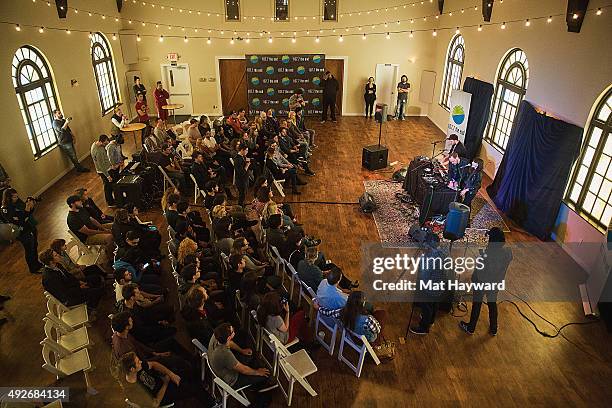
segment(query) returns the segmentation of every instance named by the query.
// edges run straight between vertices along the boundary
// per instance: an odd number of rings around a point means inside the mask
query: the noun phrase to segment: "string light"
[[[596,12],[597,17],[598,16],[602,14],[602,12],[601,8],[598,8]]]
[[[316,43],[319,43],[320,40],[318,36],[317,36],[315,40]]]
[[[552,21],[552,16],[549,16],[547,20],[547,23],[551,23]]]
[[[390,34],[391,33],[387,32],[386,37],[387,40],[391,39],[390,38]]]
[[[66,32],[66,34],[71,34],[71,30],[67,29]]]
[[[338,42],[343,42],[344,40],[342,35],[340,35],[338,40],[340,41]]]
[[[138,34],[136,39],[138,43],[139,41],[140,43],[141,39],[140,34],[139,36]]]
[[[273,41],[272,37],[269,37],[268,39],[268,43],[272,43]]]
[[[211,44],[211,40],[209,36],[207,39],[207,44],[210,45]]]
[[[188,39],[186,35],[184,38],[184,42],[187,43],[188,41]]]
[[[528,20],[530,19],[526,19],[525,24],[526,27],[529,27],[531,24],[532,23]]]
[[[234,38],[231,38],[230,43],[232,46],[234,43]]]
[[[42,34],[43,32],[44,34],[44,28],[42,27],[41,26],[38,30],[38,32]]]
[[[437,35],[437,31],[434,29],[432,33],[432,34],[435,38]]]
[[[483,28],[482,25],[479,25],[478,27],[478,31],[481,32]]]
[[[113,32],[112,39],[114,42],[117,38],[116,34],[114,33]]]
[[[459,34],[460,32],[460,30],[458,26],[455,31],[455,34]]]
[[[362,39],[365,40],[366,40],[366,36],[365,32],[362,36]]]
[[[160,35],[159,40],[159,42],[163,42],[164,40],[164,36],[162,35]]]
[[[250,43],[250,38],[246,38],[245,41],[247,44]]]
[[[501,26],[501,28],[503,31],[506,27],[506,23],[504,21]]]
[[[294,36],[291,41],[293,42],[291,43],[296,43],[296,39]]]
[[[576,13],[574,13],[572,17],[574,20],[578,19],[579,15]]]
[[[413,32],[414,31],[410,31],[409,37],[412,38],[414,37]]]
[[[16,32],[17,31],[21,31],[21,28],[19,24],[18,23],[15,27]]]

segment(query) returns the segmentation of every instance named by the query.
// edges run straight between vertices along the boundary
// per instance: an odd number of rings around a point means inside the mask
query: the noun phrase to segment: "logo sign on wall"
[[[319,54],[310,54],[274,55],[246,55],[247,98],[249,107],[249,114],[254,115],[272,108],[280,116],[286,116],[289,110],[289,99],[297,88],[303,88],[303,98],[306,102],[304,114],[309,115],[317,115],[322,113],[322,94],[323,90],[320,86],[325,69],[325,55]]]
[[[457,134],[460,141],[463,143],[465,139],[471,100],[471,94],[460,90],[452,90],[450,98],[450,115],[447,130],[447,136],[453,134]]]

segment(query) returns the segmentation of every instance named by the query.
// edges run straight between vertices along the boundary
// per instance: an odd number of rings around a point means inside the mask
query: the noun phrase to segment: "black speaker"
[[[385,146],[376,144],[378,145],[374,145],[363,147],[362,158],[362,167],[364,167],[371,171],[381,169],[387,167],[388,159],[388,148]]]
[[[114,195],[117,205],[124,206],[127,204],[132,204],[139,208],[145,207],[145,204],[143,190],[143,179],[138,175],[126,175],[117,181],[114,187]]]
[[[410,227],[409,232],[409,236],[415,241],[419,243],[425,243],[428,239],[428,238],[432,233],[431,229],[427,227],[421,227],[420,223],[415,223]]]
[[[377,207],[376,204],[373,199],[372,195],[366,192],[364,192],[364,193],[359,199],[359,203],[361,211],[365,213],[371,213],[375,211]]]
[[[451,202],[449,205],[449,211],[447,215],[444,230],[443,237],[452,241],[460,239],[465,235],[465,230],[469,222],[470,211],[470,207],[458,202]]]
[[[375,107],[375,120],[380,123],[385,122],[388,120],[388,105],[383,103],[377,103]]]

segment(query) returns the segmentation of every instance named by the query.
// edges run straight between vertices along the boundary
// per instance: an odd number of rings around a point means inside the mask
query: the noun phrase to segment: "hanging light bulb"
[[[482,25],[479,25],[478,27],[478,31],[481,32],[483,28]]]
[[[457,27],[455,33],[458,34],[460,33],[460,31],[459,27]]]
[[[501,28],[503,31],[506,27],[506,23],[504,21],[501,26]]]
[[[268,43],[272,43],[273,42],[273,38],[271,37],[268,38]]]
[[[362,36],[362,39],[365,40],[366,40],[366,36],[365,32]]]
[[[526,19],[525,24],[526,27],[529,27],[531,24],[530,20],[528,19]]]
[[[208,45],[212,44],[211,43],[211,41],[210,37],[208,37],[207,42]]]
[[[319,43],[320,40],[318,36],[317,36],[315,40],[315,42]]]
[[[184,42],[187,43],[188,41],[188,39],[186,35],[184,38]]]
[[[164,40],[164,36],[162,35],[160,35],[159,40],[159,42],[163,42]]]
[[[245,41],[247,44],[250,43],[250,38],[246,38]]]
[[[596,12],[597,17],[598,16],[602,14],[602,12],[601,8],[598,8]]]
[[[344,40],[342,35],[340,35],[338,40],[340,41],[338,42],[343,42]]]
[[[67,29],[66,32],[66,34],[71,34],[71,30]]]
[[[141,39],[140,34],[139,36],[138,34],[136,39],[138,43],[139,41],[140,43]]]
[[[291,41],[293,42],[291,43],[296,43],[296,39],[294,36]]]
[[[386,37],[387,40],[391,39],[390,38],[390,34],[391,33],[387,32]]]
[[[38,32],[42,34],[44,32],[44,28],[42,27],[41,26],[38,30]]]
[[[434,29],[432,33],[432,34],[435,38],[437,35],[437,31]]]
[[[551,23],[552,21],[552,16],[549,16],[547,20],[547,23]]]
[[[409,35],[410,38],[413,38],[414,37],[413,32],[412,30]]]
[[[112,39],[114,42],[117,38],[115,33],[113,33],[112,38]]]
[[[574,20],[578,19],[579,15],[576,13],[574,13],[572,17]]]
[[[231,38],[230,43],[232,46],[234,43],[234,38]]]
[[[21,31],[21,28],[19,24],[15,24],[17,25],[15,27],[16,31]]]

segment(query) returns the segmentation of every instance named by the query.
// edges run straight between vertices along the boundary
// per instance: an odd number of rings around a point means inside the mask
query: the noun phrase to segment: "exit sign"
[[[168,53],[167,56],[168,61],[175,64],[178,62],[178,57],[179,59],[178,53]]]

